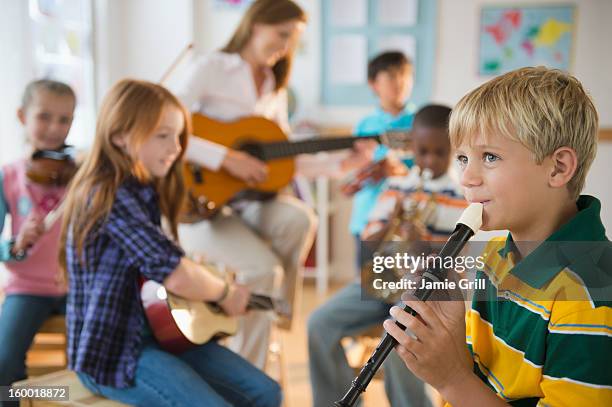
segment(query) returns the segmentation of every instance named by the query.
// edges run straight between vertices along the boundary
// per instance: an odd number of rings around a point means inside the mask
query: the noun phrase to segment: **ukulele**
[[[195,346],[206,343],[211,340],[233,335],[238,331],[238,317],[228,317],[217,304],[208,302],[188,300],[167,291],[163,285],[151,280],[145,280],[141,286],[141,298],[147,319],[155,337],[161,348],[171,353],[181,353]],[[281,316],[290,316],[289,304],[284,301],[271,298],[263,295],[251,294],[247,307],[250,310],[272,310]],[[208,271],[217,274],[215,270],[207,266]]]
[[[371,138],[392,148],[405,148],[410,141],[410,133],[406,131],[392,131],[384,134],[361,137],[350,136],[338,137],[322,137],[296,141],[290,141],[278,125],[272,121],[261,117],[247,117],[231,122],[218,121],[196,113],[192,117],[193,134],[197,136],[233,149],[245,152],[265,162],[268,166],[268,177],[264,182],[251,186],[234,177],[224,170],[212,171],[189,162],[184,164],[184,177],[187,189],[187,199],[183,208],[181,221],[189,223],[212,217],[225,205],[236,199],[267,199],[290,183],[295,174],[295,155],[307,154],[351,148],[355,142]]]

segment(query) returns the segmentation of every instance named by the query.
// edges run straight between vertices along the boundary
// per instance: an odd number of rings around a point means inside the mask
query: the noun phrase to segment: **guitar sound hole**
[[[203,184],[204,180],[203,179],[201,167],[198,166],[190,163],[188,166],[194,179],[194,183],[197,184]]]
[[[239,148],[239,150],[247,153],[250,155],[263,161],[266,158],[261,144],[253,142],[249,142],[242,144]]]

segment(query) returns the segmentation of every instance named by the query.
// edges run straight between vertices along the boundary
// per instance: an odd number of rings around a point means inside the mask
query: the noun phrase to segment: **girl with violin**
[[[164,285],[168,291],[188,300],[216,302],[227,315],[233,316],[245,313],[249,292],[245,287],[229,283],[209,273],[201,266],[185,258],[183,250],[177,245],[177,220],[184,192],[181,159],[185,150],[190,127],[187,111],[171,93],[160,85],[137,80],[121,80],[109,92],[101,105],[92,151],[77,173],[67,194],[61,241],[60,262],[68,273],[69,289],[67,312],[69,366],[90,391],[123,403],[140,406],[245,406],[276,407],[280,405],[281,393],[277,383],[236,354],[212,340],[175,355],[162,350],[155,340],[141,304],[140,280],[152,280]],[[162,215],[166,221],[164,230],[161,225]]]
[[[0,174],[0,232],[4,227],[5,217],[10,214],[11,222],[10,240],[0,242],[0,259],[8,271],[9,278],[4,290],[6,296],[0,312],[0,385],[4,386],[26,377],[25,366],[25,356],[34,336],[44,321],[52,314],[65,312],[66,286],[62,278],[57,258],[60,230],[59,221],[45,226],[45,216],[57,209],[64,196],[66,185],[74,171],[74,162],[63,150],[65,140],[71,127],[76,100],[73,90],[64,83],[44,79],[32,82],[26,87],[21,106],[18,110],[18,118],[24,127],[26,137],[32,148],[27,156],[2,167]]]
[[[294,50],[307,19],[304,11],[291,0],[256,0],[251,5],[225,47],[198,59],[176,93],[186,106],[207,116],[221,120],[233,120],[245,116],[263,116],[276,122],[285,131],[289,130],[287,108],[287,84],[291,71]],[[316,219],[311,209],[295,198],[283,194],[264,201],[242,201],[233,206],[233,213],[221,213],[212,219],[182,226],[179,231],[185,249],[190,252],[203,254],[212,261],[223,263],[238,271],[237,277],[254,291],[269,295],[276,289],[292,305],[298,282],[298,270],[313,239]],[[267,175],[266,164],[250,155],[192,136],[186,155],[186,159],[215,171],[226,171],[235,177],[252,184],[264,181]],[[263,313],[252,313],[242,320],[239,333],[230,340],[230,348],[238,352],[257,366],[263,368],[266,360],[271,323],[270,316]]]

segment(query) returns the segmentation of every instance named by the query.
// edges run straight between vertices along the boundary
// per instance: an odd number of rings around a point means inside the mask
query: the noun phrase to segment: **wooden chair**
[[[66,337],[65,316],[57,315],[47,319],[35,337],[26,357],[27,376],[38,376],[65,369],[67,365],[66,344],[67,344]]]

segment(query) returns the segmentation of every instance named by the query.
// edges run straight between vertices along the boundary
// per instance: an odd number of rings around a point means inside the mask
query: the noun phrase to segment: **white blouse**
[[[173,91],[191,112],[197,112],[221,120],[233,120],[246,116],[263,116],[276,122],[286,133],[288,138],[292,138],[288,118],[286,88],[274,92],[275,80],[271,68],[265,72],[266,76],[258,97],[250,65],[237,53],[226,53],[217,51],[197,58],[190,66],[179,85]],[[296,169],[299,174],[311,178],[318,176],[327,176],[338,177],[344,175],[340,169],[342,160],[349,154],[345,151],[331,153],[320,153],[312,155],[301,155],[296,158]],[[195,136],[191,136],[185,156],[186,159],[215,171],[219,169],[227,151],[227,147]]]
[[[285,88],[275,92],[275,79],[271,69],[265,72],[266,76],[261,89],[261,95],[258,96],[251,68],[249,64],[237,53],[226,53],[217,51],[198,58],[190,67],[184,79],[174,91],[178,97],[191,112],[198,112],[216,119],[229,121],[245,116],[258,115],[272,120],[279,124],[285,131],[289,130],[287,107],[287,94]],[[191,135],[185,156],[187,160],[195,162],[212,170],[218,170],[227,152],[226,147]]]

